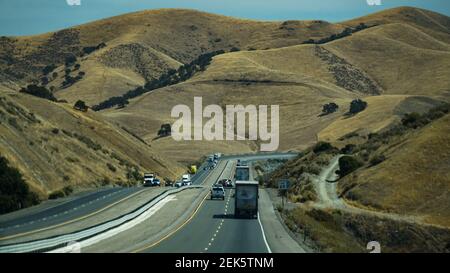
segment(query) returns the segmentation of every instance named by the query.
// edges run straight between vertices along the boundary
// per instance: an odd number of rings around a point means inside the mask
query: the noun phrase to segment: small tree
[[[53,101],[56,101],[56,99],[50,91],[46,88],[42,86],[39,86],[35,84],[31,84],[26,87],[21,89],[20,92],[25,93],[38,97],[46,99]]]
[[[169,124],[163,124],[158,132],[158,136],[163,137],[170,136],[171,134],[171,125]]]
[[[72,55],[70,55],[66,57],[65,60],[65,64],[66,66],[70,66],[74,64],[77,60],[76,56]]]
[[[42,85],[47,85],[49,83],[49,79],[45,76],[41,78],[41,81]]]
[[[337,104],[332,102],[333,103],[328,103],[324,105],[323,106],[322,113],[325,115],[330,114],[336,112],[339,107]]]
[[[78,100],[74,105],[74,109],[85,112],[89,109],[88,108],[85,103],[84,101],[80,100]]]
[[[44,75],[48,75],[50,73],[55,69],[56,69],[56,65],[52,64],[45,66],[42,71]]]
[[[360,99],[356,99],[351,102],[350,107],[349,113],[352,114],[356,114],[366,109],[368,104],[364,101]]]
[[[327,142],[321,142],[323,141],[319,142],[313,147],[313,152],[317,154],[318,153],[328,151],[334,149],[334,148],[331,144]]]
[[[342,156],[339,160],[339,171],[336,172],[342,177],[347,175],[354,171],[363,165],[361,162],[354,157],[352,156]]]

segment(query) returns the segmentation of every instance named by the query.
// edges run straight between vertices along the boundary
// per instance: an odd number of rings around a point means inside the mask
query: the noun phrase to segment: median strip
[[[37,240],[18,244],[0,246],[0,253],[6,253],[11,252],[15,253],[28,252],[42,252],[49,251],[68,246],[66,245],[72,242],[76,242],[80,243],[84,240],[88,239],[118,227],[138,217],[153,207],[168,196],[182,191],[187,189],[196,188],[203,188],[200,186],[189,186],[178,189],[168,190],[160,194],[144,205],[129,213],[118,217],[110,221],[79,231],[67,234],[55,236],[50,238]]]

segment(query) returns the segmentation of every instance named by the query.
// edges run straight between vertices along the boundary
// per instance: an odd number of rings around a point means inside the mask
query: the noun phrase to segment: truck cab
[[[181,181],[183,186],[188,186],[192,184],[191,179],[191,178],[190,174],[184,174],[182,177],[182,181]]]
[[[155,174],[153,173],[146,173],[144,174],[144,178],[143,185],[146,186],[151,186],[153,185],[153,181],[155,178]]]

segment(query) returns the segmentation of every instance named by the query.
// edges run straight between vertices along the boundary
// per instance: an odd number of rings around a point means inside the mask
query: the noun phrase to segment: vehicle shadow
[[[254,219],[254,218],[243,216],[237,217],[233,214],[216,214],[212,217],[215,219],[230,219],[245,220]]]
[[[213,218],[216,219],[239,219],[237,218],[236,218],[234,214],[217,214],[213,215]]]

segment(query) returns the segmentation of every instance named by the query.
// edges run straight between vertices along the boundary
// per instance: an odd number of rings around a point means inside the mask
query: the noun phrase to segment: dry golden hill
[[[59,67],[59,79],[63,76],[65,57],[75,55],[86,75],[80,83],[81,87],[75,85],[60,92],[59,96],[72,101],[76,98],[83,98],[91,104],[96,103],[118,93],[123,93],[146,80],[159,77],[161,73],[189,62],[204,53],[222,49],[227,51],[233,48],[238,48],[243,50],[273,48],[298,44],[308,39],[325,37],[343,30],[344,26],[335,25],[320,21],[259,22],[216,15],[191,10],[171,9],[161,9],[138,12],[110,18],[78,26],[52,33],[27,37],[1,37],[0,42],[0,76],[5,80],[12,79],[23,83],[40,77],[42,69],[47,65],[54,64]],[[83,48],[96,47],[103,42],[104,46],[88,54],[83,53]],[[48,84],[58,90],[61,79]],[[89,86],[87,92],[79,92],[86,90],[85,86]]]
[[[127,184],[134,171],[139,171],[141,175],[146,171],[152,171],[157,173],[162,177],[176,178],[183,170],[181,166],[165,159],[156,154],[152,147],[144,143],[121,127],[107,122],[99,115],[90,111],[86,112],[77,111],[67,104],[56,103],[13,91],[2,89],[0,93],[0,154],[8,159],[12,166],[18,168],[33,191],[37,192],[43,199],[51,192],[70,185],[75,189],[95,187],[107,184]]]
[[[339,183],[340,189],[345,189],[344,197],[358,205],[406,215],[415,216],[424,221],[449,227],[450,223],[450,136],[450,115],[447,115],[431,123],[419,130],[411,132],[401,138],[392,140],[386,145],[382,145],[377,152],[384,155],[386,159],[378,165],[357,170],[355,174],[343,178]]]
[[[160,157],[164,166],[172,166],[174,161],[185,163],[193,161],[208,153],[219,151],[230,153],[256,151],[260,143],[242,141],[204,142],[176,142],[169,138],[155,139],[160,126],[175,121],[170,116],[171,108],[178,104],[192,105],[194,96],[202,96],[205,104],[280,105],[280,150],[298,150],[309,146],[321,138],[335,139],[354,131],[376,132],[398,121],[399,117],[420,107],[425,111],[439,100],[448,100],[450,93],[450,52],[449,17],[414,8],[398,8],[336,24],[319,21],[262,22],[232,18],[190,10],[165,9],[138,12],[110,18],[56,32],[27,37],[0,37],[0,85],[17,90],[28,82],[41,78],[43,67],[54,64],[56,68],[49,73],[47,88],[53,86],[56,97],[72,102],[81,99],[92,105],[114,96],[118,96],[192,60],[204,53],[220,50],[230,51],[235,48],[241,51],[217,55],[206,69],[185,82],[155,90],[132,100],[125,108],[85,114],[73,111],[68,105],[45,102],[33,104],[37,100],[20,94],[8,99],[15,100],[26,109],[36,107],[36,114],[52,120],[52,126],[59,127],[68,119],[68,128],[77,128],[74,117],[88,117],[114,132],[113,136],[126,136],[126,140],[122,139],[109,143],[104,130],[82,131],[99,144],[115,149],[117,143],[124,141],[136,150],[127,156],[129,161],[146,168],[154,168],[160,172],[151,157]],[[319,40],[341,32],[348,26],[354,28],[362,23],[369,27],[345,37],[319,45],[303,44],[308,39]],[[370,105],[365,111],[352,118],[343,119],[350,101],[356,98],[364,98]],[[325,116],[321,115],[322,105],[333,101],[340,106],[339,111]],[[71,114],[56,120],[52,113],[40,109],[44,104],[53,109]],[[107,161],[92,160],[93,156],[87,156],[91,161],[84,166],[100,164],[104,170],[94,180],[109,172],[104,167]],[[65,74],[81,78],[72,85],[62,89]],[[126,128],[153,146],[148,147],[119,128],[117,124]],[[91,181],[94,175],[88,172],[82,182]],[[55,171],[48,180],[61,181]],[[73,64],[66,67],[65,60],[71,56]],[[119,149],[125,158],[128,149]],[[9,126],[9,137],[16,141]],[[150,158],[144,160],[139,151]],[[429,97],[427,102],[418,98]],[[169,172],[178,173],[176,167]],[[103,117],[111,121],[105,124]]]
[[[386,29],[382,28],[382,38],[379,42],[392,42],[385,47],[393,46],[392,55],[403,52],[405,45],[421,44],[420,49],[428,49],[432,52],[424,52],[431,61],[439,61],[443,72],[447,67],[447,55],[442,55],[442,51],[448,51],[449,34],[449,17],[424,10],[412,8],[397,8],[349,21],[333,24],[319,20],[307,21],[268,22],[239,19],[191,10],[173,9],[149,10],[122,15],[46,34],[23,37],[0,37],[0,78],[4,81],[18,82],[21,86],[31,81],[41,81],[43,67],[52,64],[56,66],[56,78],[50,72],[48,87],[53,87],[58,97],[73,102],[81,98],[91,106],[110,97],[120,95],[152,79],[157,78],[163,73],[187,63],[204,53],[219,50],[230,51],[233,47],[241,50],[270,49],[298,45],[309,39],[319,40],[341,32],[347,27],[357,27],[361,22],[369,26],[377,25],[382,26],[393,25]],[[368,61],[360,63],[355,53],[369,51],[371,35],[362,36],[363,41],[345,42],[347,48],[329,48],[337,55],[368,73],[373,69],[370,65],[377,56],[370,56]],[[64,64],[67,56],[75,56],[80,67],[70,72],[70,76],[76,77],[80,71],[84,72],[82,79],[70,86],[62,88],[66,68]],[[409,49],[399,58],[406,58],[405,65],[420,65],[421,51],[414,52]],[[380,76],[370,75],[373,80],[379,81],[381,87],[391,88],[391,82],[384,83],[383,72]],[[385,66],[392,54],[387,54],[381,64],[373,72],[378,74]],[[394,66],[385,72],[395,76],[402,67]],[[430,74],[424,73],[416,82],[427,78]],[[341,52],[341,49],[352,50],[352,52]],[[372,35],[379,36],[375,28]],[[407,92],[418,94],[421,90]],[[405,80],[400,75],[399,81]]]
[[[205,104],[217,104],[223,106],[230,104],[280,105],[280,150],[302,149],[311,145],[319,139],[324,139],[332,141],[355,131],[360,131],[366,134],[379,131],[397,122],[405,113],[426,111],[435,105],[438,100],[448,100],[450,81],[446,75],[450,72],[450,56],[449,45],[423,32],[414,24],[388,22],[384,25],[375,26],[358,32],[350,36],[321,45],[304,44],[265,50],[244,51],[228,53],[216,56],[206,70],[196,75],[187,82],[156,90],[132,100],[125,109],[110,109],[102,113],[110,118],[129,126],[141,136],[148,140],[154,139],[162,123],[170,123],[175,120],[169,117],[172,107],[181,103],[192,106],[194,96],[202,96]],[[174,142],[170,140],[155,140],[157,147],[179,159],[187,160],[189,156],[197,155],[193,150],[204,152],[207,144],[200,142],[192,142],[187,145]],[[344,114],[348,109],[350,101],[356,98],[364,98],[369,104],[368,109],[353,118],[345,118]],[[334,102],[340,106],[339,112],[321,117],[322,104]],[[222,147],[224,152],[231,151],[247,143],[229,143],[229,148]],[[257,143],[247,148],[254,150],[258,147]]]

